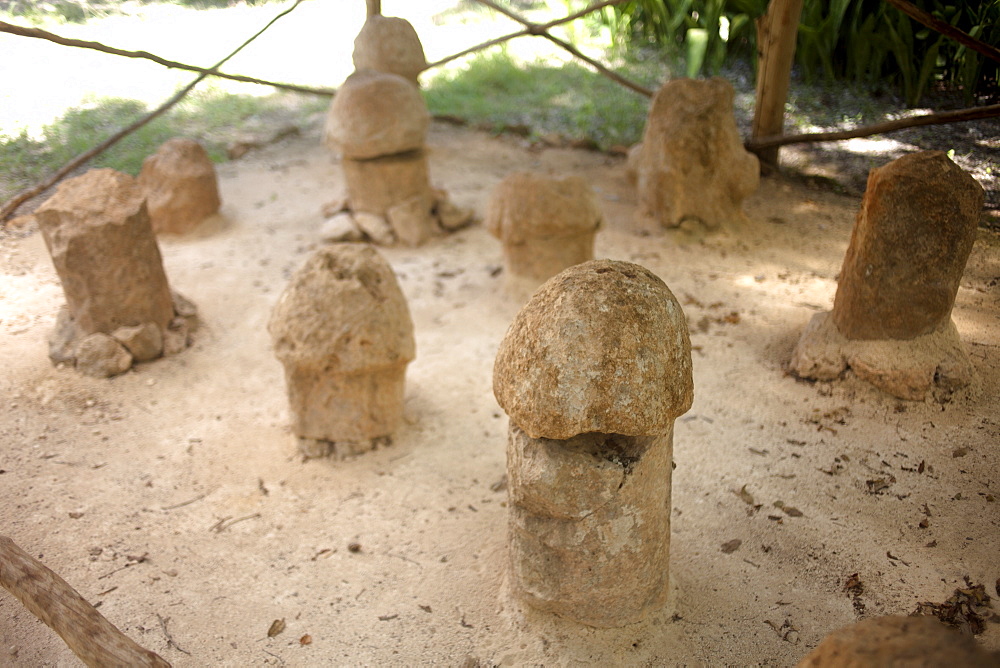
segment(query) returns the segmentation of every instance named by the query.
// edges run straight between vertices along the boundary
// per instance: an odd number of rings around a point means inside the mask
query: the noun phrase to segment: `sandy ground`
[[[1000,294],[1000,238],[979,232],[953,316],[979,376],[947,404],[899,402],[850,377],[836,383],[799,383],[783,371],[798,335],[814,312],[830,307],[858,201],[767,178],[746,206],[750,220],[734,234],[695,239],[638,228],[622,161],[599,154],[565,149],[536,150],[461,128],[435,124],[429,137],[432,177],[457,203],[482,211],[491,187],[518,168],[584,176],[598,192],[607,218],[595,255],[639,262],[660,275],[682,302],[692,327],[695,405],[676,425],[669,603],[643,623],[600,631],[524,609],[509,596],[505,578],[505,445],[507,420],[491,396],[491,370],[497,346],[519,305],[503,291],[499,245],[479,224],[418,249],[383,249],[396,271],[415,320],[418,354],[408,371],[405,422],[390,447],[344,462],[301,460],[289,428],[283,377],[265,328],[270,311],[291,273],[319,245],[320,205],[343,192],[342,174],[311,124],[302,134],[219,167],[223,212],[187,238],[161,240],[171,285],[198,304],[203,321],[192,349],[106,381],[51,366],[45,341],[64,298],[39,234],[0,239],[0,528],[61,575],[131,637],[178,665],[792,665],[830,631],[867,615],[911,612],[920,601],[942,602],[968,577],[992,591],[1000,570]],[[0,665],[78,665],[60,639],[0,590]],[[1000,624],[992,621],[978,642],[1000,649]],[[856,573],[864,592],[844,592],[845,581]],[[269,638],[273,621],[284,620],[284,632]]]

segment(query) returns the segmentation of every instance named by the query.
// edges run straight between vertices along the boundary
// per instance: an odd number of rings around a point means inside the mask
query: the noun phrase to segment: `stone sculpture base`
[[[49,356],[53,363],[71,365],[85,375],[102,378],[118,375],[130,369],[135,363],[146,362],[160,357],[176,354],[190,346],[192,333],[198,327],[196,307],[179,293],[173,292],[174,316],[165,329],[152,322],[120,327],[109,333],[88,333],[81,330],[73,319],[67,306],[63,306],[58,313],[55,327],[49,337]]]
[[[381,443],[387,443],[387,437],[399,426],[403,413],[406,362],[397,365],[355,373],[337,373],[322,369],[303,367],[296,368],[286,367],[286,377],[294,431],[299,437],[300,450],[307,457],[333,456],[340,459],[372,450]],[[336,434],[336,440],[330,440],[330,434]]]
[[[848,340],[837,328],[829,311],[814,315],[793,352],[790,368],[798,377],[820,380],[832,380],[838,378],[849,367],[860,378],[900,399],[922,401],[933,388],[949,393],[968,385],[974,373],[960,340],[956,327],[950,318],[931,333],[908,340]]]
[[[510,572],[513,592],[531,606],[595,627],[618,627],[639,621],[665,603],[668,592],[672,442],[672,432],[660,437],[632,437],[598,433],[584,434],[564,441],[530,437],[511,423],[508,442]]]
[[[435,188],[419,193],[390,205],[379,214],[357,207],[358,198],[340,199],[323,205],[323,213],[328,219],[320,231],[323,240],[329,242],[354,242],[366,239],[378,245],[389,246],[398,242],[414,248],[437,236],[453,232],[468,226],[474,219],[473,211],[458,207],[450,201],[446,192]],[[381,185],[370,186],[381,193],[369,201],[387,200],[393,194]],[[370,193],[362,195],[360,202],[370,197]],[[401,188],[396,194],[408,192],[406,188]],[[378,181],[378,174],[372,173],[372,178]]]

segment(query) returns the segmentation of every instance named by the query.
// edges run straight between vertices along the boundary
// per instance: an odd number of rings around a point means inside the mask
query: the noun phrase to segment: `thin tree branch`
[[[923,25],[942,34],[995,61],[1000,63],[1000,50],[975,38],[961,30],[934,16],[922,9],[915,6],[906,0],[884,0],[889,4]]]
[[[627,0],[606,0],[585,8],[567,16],[544,24],[537,25],[496,38],[487,41],[441,59],[433,63],[426,65],[423,71],[442,65],[475,52],[503,43],[517,37],[528,35],[535,35],[544,30],[575,20],[595,11],[614,5],[621,4]]]
[[[528,34],[541,36],[551,41],[566,50],[577,58],[587,63],[601,74],[634,91],[647,97],[652,97],[652,91],[610,70],[600,63],[586,56],[572,45],[554,36],[547,32],[548,28],[571,19],[567,16],[567,19],[548,24],[533,24],[512,11],[490,0],[476,0],[481,3],[524,25]],[[605,6],[618,3],[616,1],[612,1],[589,6],[586,10],[577,13],[571,18],[577,18],[591,11],[595,11]]]
[[[170,664],[157,654],[138,645],[104,617],[71,586],[57,574],[29,555],[6,536],[0,536],[0,584],[18,599],[28,610],[56,632],[73,652],[88,666],[135,666],[155,668],[169,668]]]
[[[242,75],[222,73],[187,64],[171,61],[146,51],[129,51],[105,45],[99,42],[66,38],[44,30],[20,26],[0,21],[0,32],[26,37],[42,39],[65,46],[89,49],[109,54],[132,58],[149,60],[166,67],[186,70],[242,82],[271,86],[277,88],[301,93],[330,96],[335,92],[331,89],[310,87],[270,81]]]
[[[1000,116],[1000,104],[944,112],[927,114],[878,123],[849,130],[766,137],[747,140],[744,145],[749,150],[794,144],[841,140],[885,133],[913,127],[969,121]]]
[[[73,171],[110,147],[132,132],[164,113],[180,101],[197,85],[261,35],[278,20],[293,11],[303,0],[295,0],[293,5],[276,16],[261,29],[228,55],[203,73],[156,109],[111,136],[96,146],[74,158],[43,182],[16,195],[0,209],[0,225],[4,225],[9,217],[15,212],[20,205],[47,190]]]
[[[527,28],[516,32],[492,39],[454,54],[445,57],[432,63],[427,64],[422,71],[426,71],[432,68],[440,66],[465,56],[508,41],[514,38],[531,34]]]

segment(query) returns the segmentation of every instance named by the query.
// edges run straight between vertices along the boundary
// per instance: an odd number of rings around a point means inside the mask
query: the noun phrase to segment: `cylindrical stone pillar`
[[[499,348],[494,370],[494,395],[510,417],[508,446],[510,577],[514,594],[532,606],[596,627],[616,627],[638,621],[664,604],[668,591],[670,497],[673,421],[690,407],[693,397],[689,336],[683,311],[665,284],[647,269],[632,263],[602,260],[575,265],[546,282],[519,312]]]
[[[887,339],[906,340],[933,332],[949,320],[961,278],[974,242],[984,199],[984,190],[975,180],[940,151],[927,151],[907,155],[870,172],[866,192],[856,221],[840,275],[832,316],[839,331],[849,340]]]
[[[165,331],[174,317],[174,305],[158,246],[146,209],[144,192],[134,177],[109,169],[96,169],[64,182],[35,214],[63,288],[70,316],[77,329],[84,334],[102,333],[110,334],[120,327],[131,327],[151,323]]]

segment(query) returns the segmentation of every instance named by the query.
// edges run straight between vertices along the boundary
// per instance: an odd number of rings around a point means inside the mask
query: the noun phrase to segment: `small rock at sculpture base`
[[[204,148],[196,141],[178,137],[169,140],[144,161],[138,180],[146,195],[150,220],[154,231],[158,233],[183,234],[195,228],[207,217],[217,212],[221,203],[214,166]]]
[[[474,212],[470,209],[461,208],[449,200],[446,194],[437,198],[434,212],[442,229],[448,232],[456,231],[469,225],[473,222],[474,216]]]
[[[429,196],[417,196],[390,207],[387,211],[386,217],[397,239],[403,244],[413,247],[420,246],[433,236],[439,229],[432,215],[432,203]]]
[[[362,211],[353,213],[354,220],[360,230],[364,232],[373,242],[380,245],[389,246],[394,244],[396,240],[392,227],[385,217],[377,214],[368,213]]]
[[[117,341],[111,336],[100,332],[83,337],[77,344],[75,353],[76,369],[86,375],[99,378],[106,378],[120,374],[130,369],[133,361],[132,355]]]
[[[197,314],[197,308],[194,303],[176,291],[172,291],[172,295],[174,307],[175,316],[190,319],[195,318]]]
[[[333,441],[304,437],[297,438],[300,452],[306,459],[323,458],[330,458],[336,460],[345,460],[391,444],[391,437],[385,436],[371,439],[366,439],[359,441]]]
[[[349,204],[346,197],[339,197],[323,204],[321,208],[321,213],[324,218],[331,218],[337,214],[348,210]]]
[[[186,349],[190,344],[190,334],[191,328],[188,319],[179,317],[172,320],[167,330],[163,332],[163,355],[166,356],[174,355]]]
[[[145,323],[141,325],[128,327],[120,327],[112,333],[112,337],[124,346],[129,352],[135,362],[143,362],[152,360],[160,356],[163,352],[163,335],[159,327],[152,323]]]
[[[320,238],[326,242],[354,242],[363,240],[364,234],[359,228],[352,214],[348,212],[342,212],[335,215],[323,223],[320,228]]]
[[[53,363],[72,363],[75,358],[76,341],[83,336],[74,322],[67,306],[63,304],[58,311],[55,326],[48,338],[49,348],[49,356]]]

